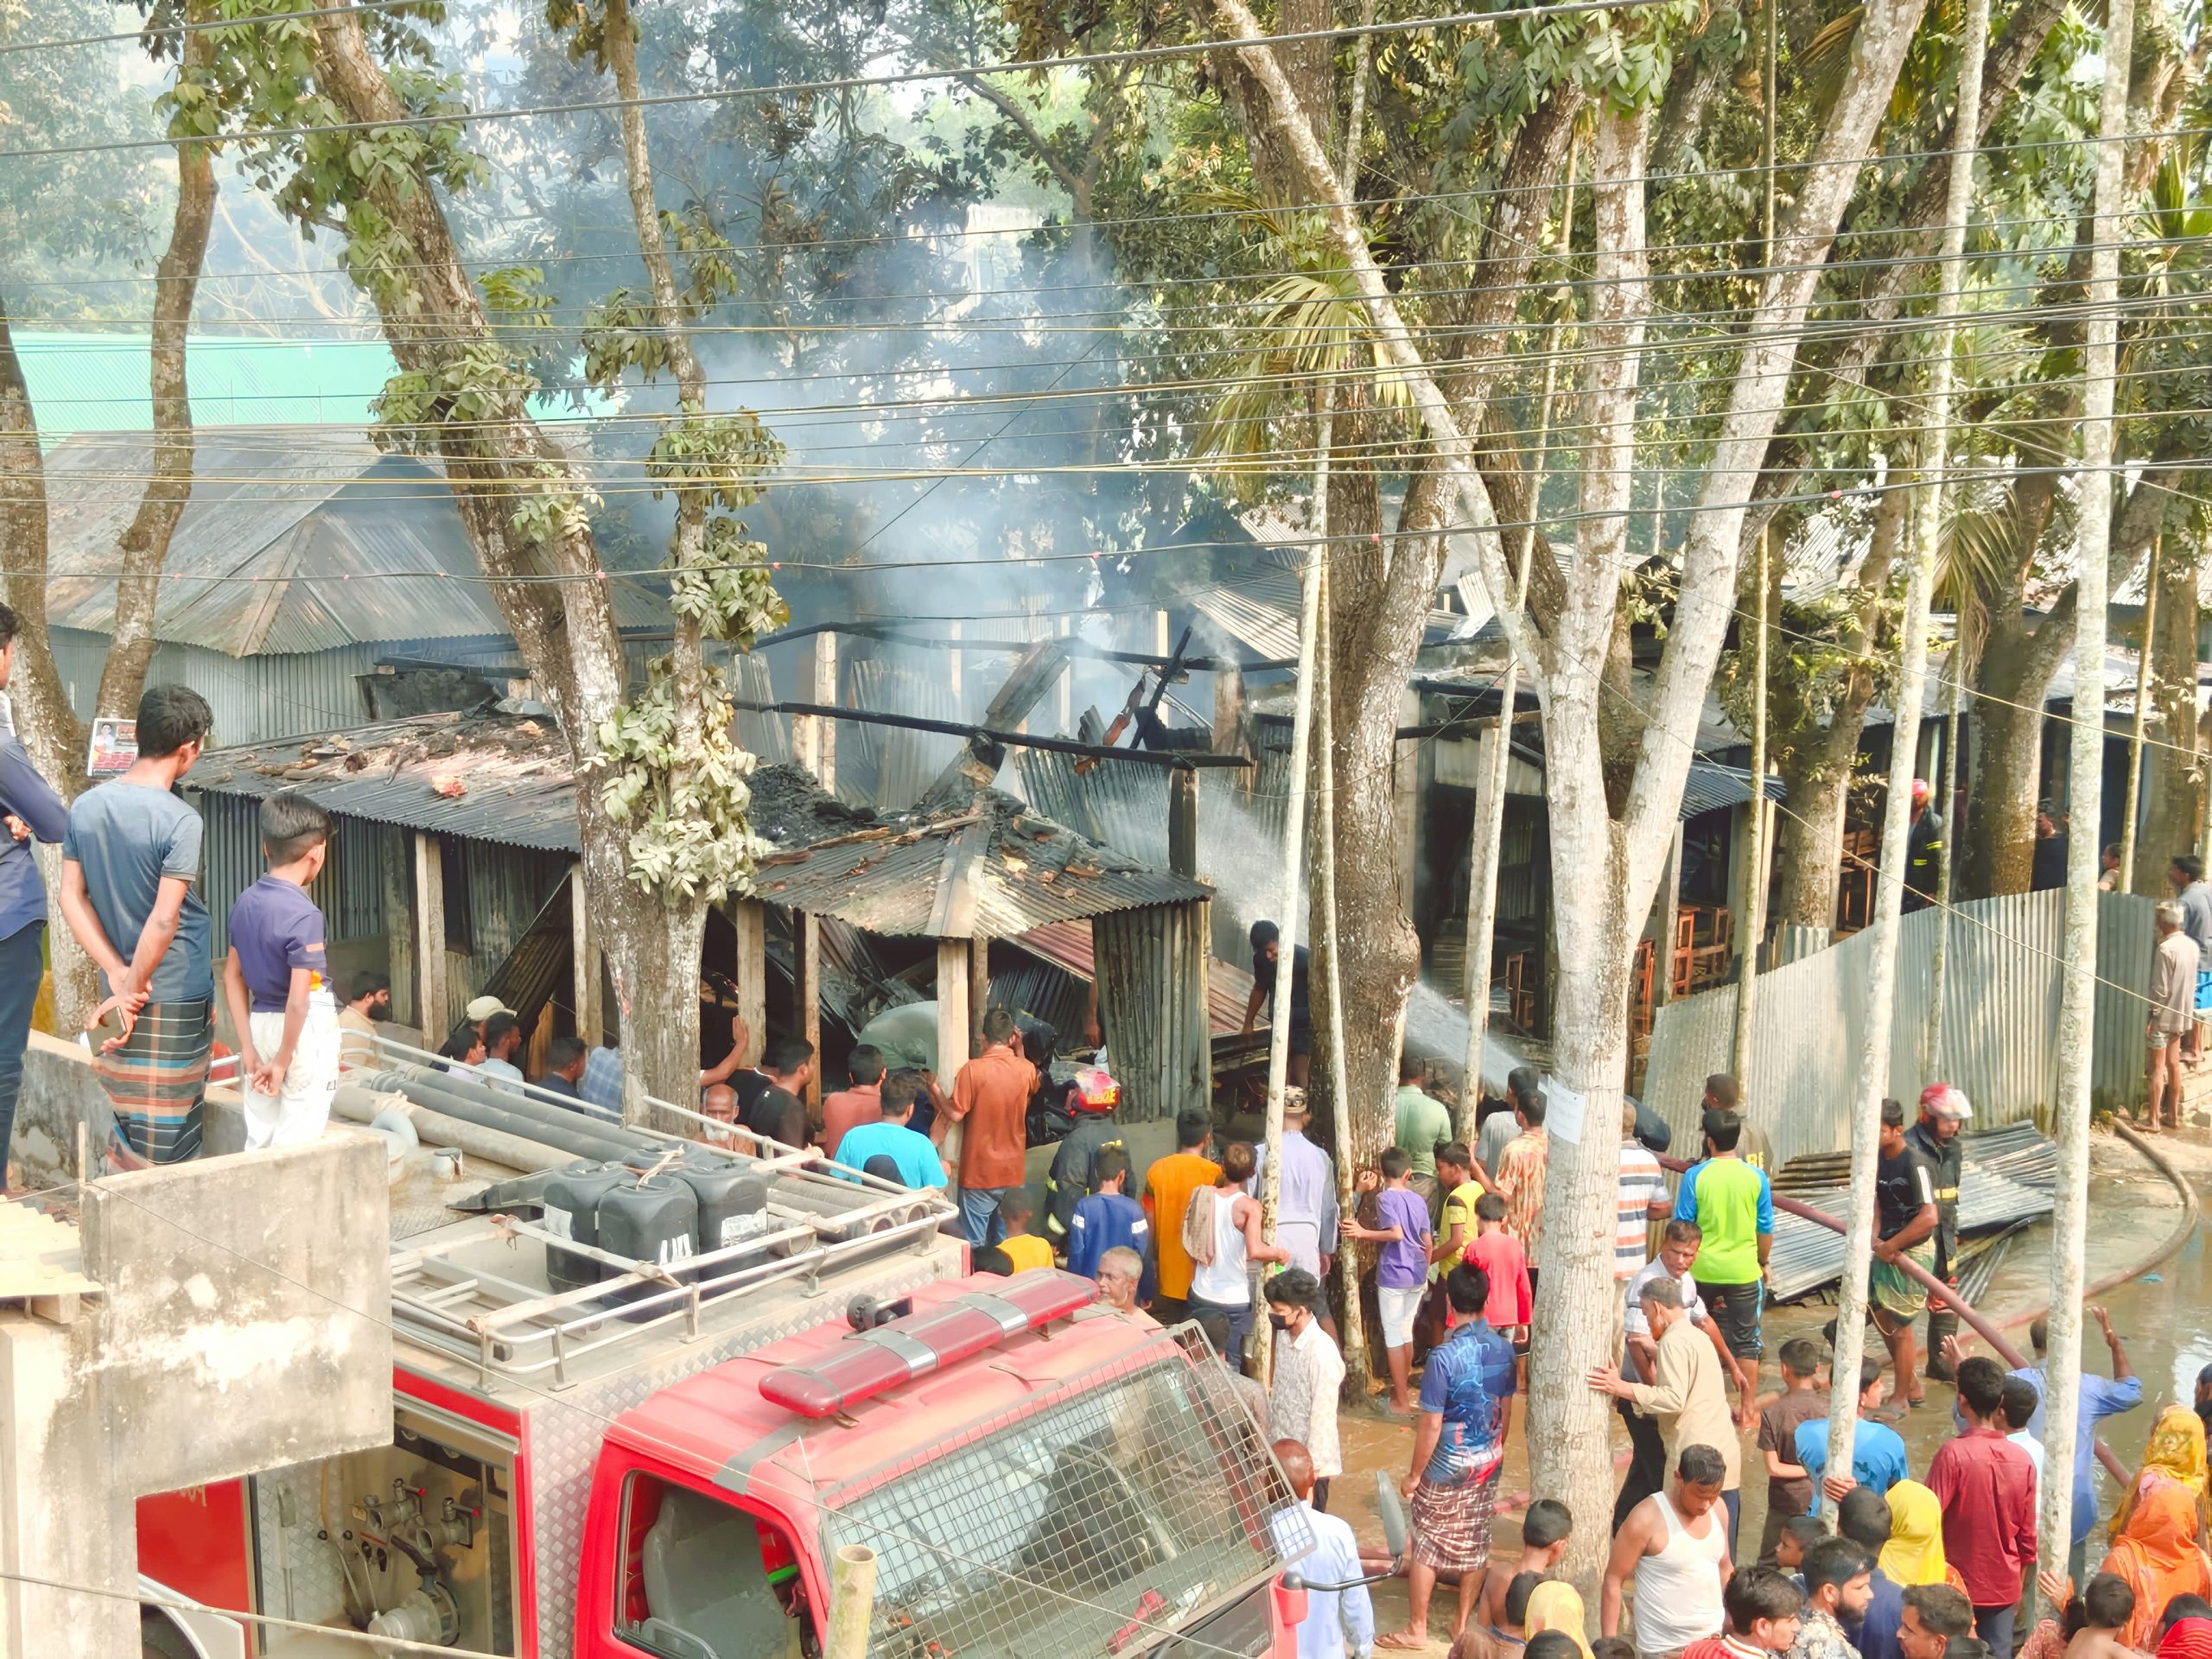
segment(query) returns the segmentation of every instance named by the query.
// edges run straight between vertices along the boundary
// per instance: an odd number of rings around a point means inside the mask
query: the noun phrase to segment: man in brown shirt
[[[826,1095],[823,1102],[823,1128],[819,1143],[822,1150],[834,1159],[843,1136],[850,1128],[883,1118],[880,1092],[887,1065],[880,1050],[870,1045],[860,1045],[851,1051],[847,1065],[853,1083],[849,1088]]]
[[[1038,1083],[1038,1070],[1021,1054],[1020,1033],[1011,1012],[995,1007],[983,1018],[985,1052],[960,1068],[944,1111],[939,1115],[932,1133],[942,1147],[954,1125],[963,1131],[956,1163],[963,1221],[971,1247],[979,1249],[995,1241],[998,1205],[1005,1192],[1025,1184],[1026,1112]]]

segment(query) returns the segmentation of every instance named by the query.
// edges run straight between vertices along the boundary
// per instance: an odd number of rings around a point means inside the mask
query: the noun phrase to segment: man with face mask
[[[1322,1285],[1313,1274],[1301,1268],[1291,1268],[1267,1281],[1265,1289],[1274,1344],[1274,1364],[1268,1411],[1269,1424],[1278,1436],[1302,1442],[1312,1461],[1315,1478],[1312,1503],[1317,1511],[1326,1511],[1330,1479],[1342,1470],[1337,1408],[1345,1370],[1340,1352],[1320,1324],[1319,1313],[1324,1306]]]

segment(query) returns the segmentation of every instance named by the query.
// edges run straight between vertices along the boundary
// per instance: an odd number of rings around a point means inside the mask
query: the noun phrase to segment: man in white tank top
[[[1693,1643],[1718,1635],[1723,1625],[1722,1589],[1732,1572],[1721,1496],[1726,1469],[1719,1449],[1694,1444],[1682,1447],[1670,1488],[1641,1501],[1616,1535],[1603,1583],[1600,1612],[1603,1636],[1620,1633],[1624,1583],[1634,1577],[1634,1638],[1640,1659],[1673,1659]]]

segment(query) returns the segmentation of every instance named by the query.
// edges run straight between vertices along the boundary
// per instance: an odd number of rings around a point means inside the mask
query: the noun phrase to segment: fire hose
[[[2148,1261],[2103,1276],[2084,1290],[2084,1301],[2159,1265],[2182,1246],[2196,1225],[2198,1208],[2193,1192],[2168,1163],[2122,1124],[2117,1131],[2172,1183],[2183,1197],[2184,1220],[2164,1246]],[[2014,1370],[2027,1369],[2030,1363],[2002,1334],[2001,1329],[1970,1305],[1956,1290],[1908,1257],[1901,1256],[1894,1263],[1938,1301],[1953,1311]],[[1802,1201],[1777,1192],[1771,1197],[1776,1208],[1843,1235],[1847,1230],[1844,1223]],[[2119,1484],[2125,1488],[2133,1477],[2108,1446],[2100,1438],[2095,1443],[2096,1456]],[[1679,1173],[1689,1166],[1681,1160],[1661,1159],[1662,1164]],[[2037,1317],[2031,1313],[2007,1320],[2013,1325]]]

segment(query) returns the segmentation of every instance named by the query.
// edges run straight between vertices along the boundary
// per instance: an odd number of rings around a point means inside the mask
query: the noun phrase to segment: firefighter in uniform
[[[1945,1285],[1955,1288],[1958,1235],[1958,1200],[1962,1164],[1961,1128],[1973,1114],[1966,1094],[1953,1085],[1941,1082],[1929,1085],[1920,1097],[1918,1120],[1905,1136],[1911,1147],[1924,1157],[1934,1172],[1938,1220],[1933,1273]],[[1931,1298],[1929,1304],[1924,1372],[1932,1380],[1953,1382],[1952,1369],[1942,1357],[1944,1339],[1956,1333],[1959,1316]]]
[[[1929,786],[1924,779],[1915,779],[1910,787],[1914,817],[1908,839],[1908,867],[1904,908],[1908,912],[1931,906],[1936,899],[1940,863],[1943,851],[1944,829],[1941,817],[1929,800]]]

